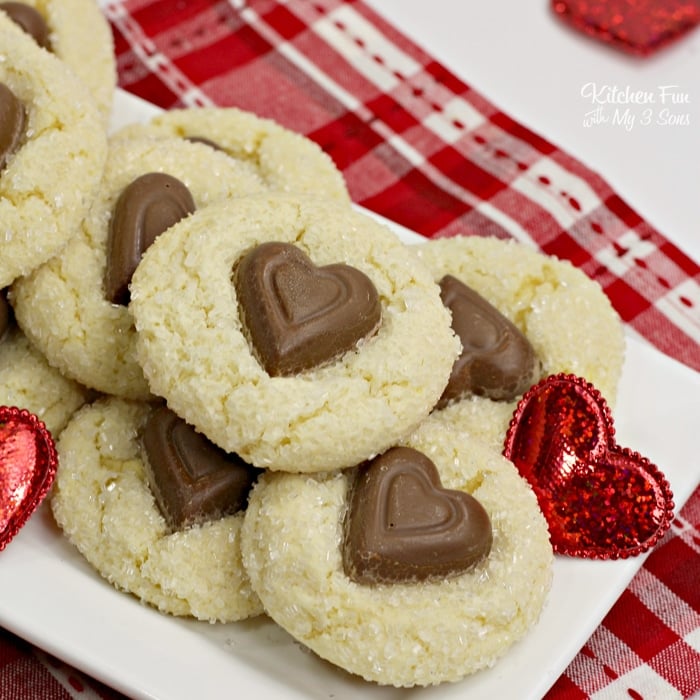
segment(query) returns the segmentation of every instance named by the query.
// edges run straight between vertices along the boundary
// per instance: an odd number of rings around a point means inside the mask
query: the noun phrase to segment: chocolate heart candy
[[[519,403],[506,436],[504,455],[513,462],[532,487],[549,526],[551,541],[555,552],[583,557],[607,559],[624,558],[642,553],[654,545],[669,527],[673,516],[672,492],[666,479],[656,465],[632,450],[617,446],[612,417],[604,398],[589,382],[572,375],[559,374],[545,379],[528,391]]]
[[[463,572],[487,556],[490,551],[493,536],[489,517],[482,505],[471,495],[461,491],[444,489],[441,485],[439,474],[433,462],[421,452],[407,447],[395,447],[359,468],[346,516],[343,549],[343,562],[346,575],[361,584],[392,583],[442,578]]]
[[[381,307],[376,289],[369,278],[359,270],[343,263],[317,267],[297,246],[279,242],[267,242],[258,246],[241,258],[235,268],[234,281],[242,321],[259,362],[271,376],[291,375],[320,365],[333,359],[356,346],[359,341],[374,332],[381,320]]]
[[[26,110],[10,88],[3,83],[0,83],[0,171],[5,168],[8,158],[16,151],[25,132],[26,122]]]
[[[0,411],[0,552],[8,544],[40,504],[48,492],[53,482],[57,466],[57,459],[53,439],[43,423],[34,415],[25,410],[12,407],[1,406]]]
[[[16,2],[4,2],[0,4],[0,10],[6,13],[10,19],[20,27],[23,31],[31,36],[40,47],[50,50],[49,29],[42,15],[33,7],[24,3]]]
[[[437,405],[441,409],[451,401],[469,394],[474,394],[500,401],[509,401],[520,395],[536,381],[540,367],[534,350],[527,339],[514,324],[475,291],[450,274],[440,281],[440,291],[443,304],[452,312],[452,326],[462,343],[462,351],[454,365],[446,387]]]
[[[129,284],[134,271],[145,251],[157,236],[194,211],[196,207],[191,194],[186,186],[176,178],[168,174],[155,172],[145,174],[137,178],[124,189],[117,201],[110,224],[107,251],[107,264],[105,274],[105,296],[112,303],[126,305],[129,301]]]
[[[198,524],[234,513],[245,508],[249,491],[260,471],[247,464],[236,455],[224,452],[165,406],[161,406],[152,412],[145,426],[142,438],[147,457],[147,471],[151,488],[162,514],[173,529],[182,529],[193,524]]]

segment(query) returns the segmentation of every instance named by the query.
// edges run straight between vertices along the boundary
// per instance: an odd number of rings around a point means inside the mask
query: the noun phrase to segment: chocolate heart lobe
[[[446,387],[437,405],[441,409],[451,401],[469,394],[475,394],[499,401],[509,401],[520,395],[537,380],[540,368],[534,349],[522,332],[482,296],[452,275],[446,275],[439,283],[442,302],[452,313],[452,327],[462,343],[462,351],[454,364]]]
[[[129,286],[133,273],[143,254],[158,236],[187,215],[194,212],[196,207],[190,191],[180,180],[166,173],[153,172],[144,174],[131,182],[121,193],[116,203],[110,224],[107,251],[107,262],[104,281],[106,298],[114,304],[127,305],[130,299]]]

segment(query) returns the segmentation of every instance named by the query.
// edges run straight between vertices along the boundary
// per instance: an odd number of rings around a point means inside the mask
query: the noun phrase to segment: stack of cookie
[[[60,2],[0,3],[0,28],[0,217],[3,227],[0,261],[0,288],[5,288],[58,253],[79,227],[98,188],[107,152],[106,127],[116,80],[110,30],[93,0],[67,0]],[[3,293],[0,357],[0,402],[23,407],[38,415],[52,431],[60,431],[71,414],[89,397],[84,387],[51,367],[14,323]]]
[[[3,347],[15,337],[63,384],[51,403],[62,403],[63,417],[49,425],[58,439],[59,467],[51,502],[56,521],[82,554],[110,583],[167,613],[228,623],[265,613],[316,654],[372,682],[397,686],[428,685],[458,680],[492,664],[537,621],[550,587],[552,555],[546,524],[532,492],[500,450],[517,399],[542,376],[565,371],[587,377],[613,402],[623,359],[622,326],[600,288],[573,267],[512,242],[462,237],[407,246],[390,229],[352,206],[341,174],[316,144],[265,119],[234,109],[175,110],[107,136],[105,124],[114,78],[113,63],[98,86],[89,86],[60,54],[60,11],[46,15],[53,54],[0,17],[0,48],[11,58],[0,63],[0,78],[20,105],[7,120],[16,132],[0,181],[18,224],[5,234],[1,269],[18,327],[8,332]],[[49,406],[24,404],[48,420]]]

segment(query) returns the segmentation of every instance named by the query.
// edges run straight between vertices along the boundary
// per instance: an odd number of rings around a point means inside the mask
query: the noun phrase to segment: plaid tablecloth
[[[362,2],[334,0],[190,0],[181,3],[170,0],[101,1],[114,29],[120,86],[160,106],[234,105],[273,119],[316,140],[342,169],[354,201],[430,238],[465,233],[514,237],[572,262],[600,282],[628,326],[663,352],[700,371],[700,267],[644,220],[610,188],[603,178],[501,110],[440,64]],[[547,696],[549,700],[569,698],[685,698],[700,690],[700,490],[696,490],[627,590]],[[114,693],[8,634],[0,632],[0,697],[14,698],[119,697]]]

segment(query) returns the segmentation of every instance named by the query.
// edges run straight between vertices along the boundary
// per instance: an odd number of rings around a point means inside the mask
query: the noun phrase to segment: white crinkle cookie
[[[260,191],[265,187],[252,168],[200,144],[195,144],[179,139],[135,139],[111,141],[103,178],[95,200],[78,233],[59,255],[14,285],[10,295],[18,322],[33,344],[43,352],[51,363],[65,374],[90,387],[105,393],[132,399],[148,399],[150,391],[137,360],[133,322],[126,306],[111,303],[105,296],[104,285],[109,227],[115,205],[122,191],[136,178],[149,172],[162,172],[179,179],[190,191],[197,207],[202,208],[217,200]]]
[[[59,466],[50,502],[56,520],[70,541],[99,573],[119,589],[129,592],[166,613],[211,621],[235,621],[259,614],[262,610],[259,600],[252,590],[242,566],[239,537],[244,514],[239,513],[181,531],[169,532],[146,481],[143,449],[140,444],[139,431],[150,410],[149,405],[108,397],[84,407],[77,412],[63,431],[57,443]]]
[[[64,62],[91,93],[103,117],[105,126],[110,115],[117,77],[113,37],[110,26],[99,5],[95,0],[23,0],[21,4],[34,8],[42,18],[48,31],[48,44],[46,48]]]
[[[15,406],[28,410],[39,418],[56,438],[74,412],[83,405],[88,398],[89,392],[85,387],[65,377],[57,370],[48,365],[44,357],[30,345],[27,339],[18,328],[14,327],[7,330],[0,342],[0,405]]]
[[[426,454],[438,468],[443,488],[463,490],[473,495],[488,512],[494,534],[490,554],[466,572],[442,580],[410,583],[359,584],[345,574],[342,550],[351,471],[317,475],[265,473],[251,493],[242,533],[243,560],[251,581],[268,614],[291,635],[326,660],[375,683],[398,686],[423,686],[456,681],[491,665],[534,626],[544,605],[551,583],[553,557],[546,524],[532,492],[509,461],[466,434],[429,418],[403,443]]]
[[[128,138],[137,136],[197,138],[207,139],[233,157],[253,165],[260,176],[271,189],[282,192],[304,193],[322,197],[328,197],[349,203],[350,199],[343,176],[331,159],[315,142],[272,121],[233,107],[202,107],[170,110],[154,117],[147,124],[134,124],[125,127],[114,136]]]
[[[476,291],[516,325],[531,343],[540,362],[542,376],[560,373],[570,373],[586,378],[603,394],[610,405],[614,405],[625,355],[625,341],[621,321],[599,284],[568,262],[538,252],[516,241],[474,236],[430,240],[410,248],[430,270],[437,282],[446,274],[452,275]],[[493,401],[487,398],[470,395],[435,412],[435,416],[446,422],[456,422],[472,434],[500,450],[517,401]]]
[[[91,203],[102,173],[107,149],[104,126],[93,99],[84,86],[60,60],[42,49],[12,21],[0,12],[0,82],[8,88],[23,107],[26,118],[17,148],[0,174],[0,288],[7,286],[16,278],[31,271],[57,253],[76,232]]]
[[[390,446],[427,416],[443,389],[460,346],[430,274],[388,228],[342,204],[326,200],[298,199],[272,194],[211,206],[174,226],[148,249],[132,279],[130,308],[137,324],[139,358],[154,393],[167,399],[169,407],[228,452],[234,452],[255,466],[291,471],[316,472],[352,465]],[[290,376],[270,376],[257,360],[247,340],[232,279],[233,268],[245,253],[269,240],[294,244],[318,267],[341,262],[360,270],[376,285],[383,317],[376,333],[330,363]]]

